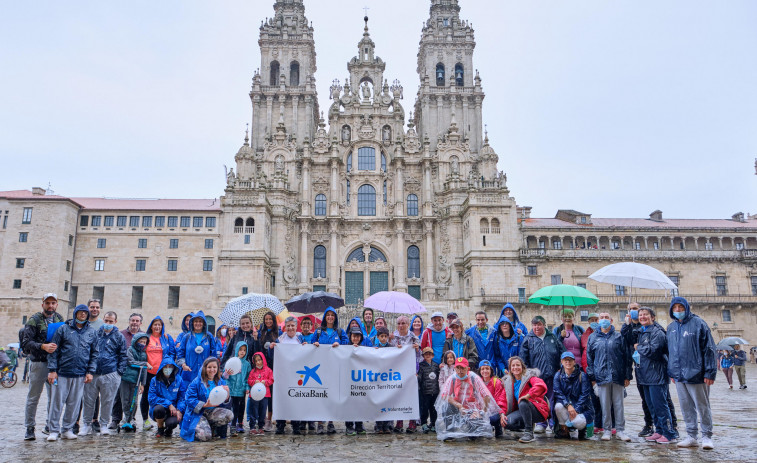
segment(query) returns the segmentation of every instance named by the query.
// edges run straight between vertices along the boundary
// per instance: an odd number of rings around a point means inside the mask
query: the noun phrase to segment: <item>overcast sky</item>
[[[757,1],[642,0],[620,1],[460,0],[462,18],[472,21],[477,41],[474,63],[484,81],[484,120],[517,204],[532,206],[534,217],[552,217],[558,208],[578,209],[602,217],[644,217],[657,208],[668,218],[726,218],[738,211],[757,213],[757,179],[753,167],[757,148]],[[254,70],[260,67],[258,41],[260,20],[273,15],[273,0],[16,1],[0,0],[0,191],[51,185],[55,193],[70,196],[209,198],[224,194],[224,164],[232,166],[252,111],[248,95]],[[362,34],[364,5],[369,6],[370,29],[378,54],[387,64],[385,77],[403,82],[406,112],[412,110],[418,83],[416,56],[422,23],[428,16],[429,0],[305,0],[307,16],[314,24],[318,67],[316,77],[322,110],[328,109],[328,88],[334,77],[343,80]]]

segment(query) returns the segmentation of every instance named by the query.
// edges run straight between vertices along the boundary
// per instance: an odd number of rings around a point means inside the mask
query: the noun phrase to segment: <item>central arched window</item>
[[[315,247],[314,251],[313,270],[313,278],[326,278],[326,257],[327,255],[325,247],[321,245]]]
[[[270,72],[270,79],[269,81],[271,86],[278,86],[279,84],[280,65],[279,65],[278,61],[272,61],[270,67],[271,65]]]
[[[407,248],[407,278],[420,278],[420,255],[419,248],[414,245]]]
[[[358,192],[358,216],[376,216],[376,192],[373,186],[366,184],[359,187]]]
[[[436,66],[436,85],[440,87],[446,86],[445,85],[445,69],[444,64],[440,63],[439,62]]]
[[[363,262],[365,261],[365,257],[362,248],[357,248],[351,252],[347,259],[347,262],[355,261],[359,262]]]
[[[293,61],[290,65],[290,86],[299,86],[299,73],[300,67],[298,62],[297,61]]]
[[[369,147],[362,147],[358,149],[358,170],[375,170],[376,160],[375,152],[375,148]]]
[[[371,247],[370,249],[369,258],[369,262],[387,262],[387,260],[384,254],[379,250],[377,248]]]
[[[407,216],[418,216],[419,211],[418,210],[418,199],[417,195],[413,194],[409,194],[407,197]]]
[[[460,87],[464,86],[464,75],[463,66],[460,62],[455,65],[455,78],[456,86]]]
[[[326,216],[326,196],[323,194],[318,194],[315,199],[315,216]]]

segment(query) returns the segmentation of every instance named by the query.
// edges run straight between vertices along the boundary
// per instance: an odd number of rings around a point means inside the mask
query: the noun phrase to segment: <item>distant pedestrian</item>
[[[733,358],[731,355],[730,351],[724,351],[720,359],[720,367],[723,372],[726,379],[729,385],[729,389],[733,390]]]
[[[734,351],[733,354],[733,367],[737,375],[740,385],[739,389],[746,389],[747,385],[745,375],[746,353],[741,349],[741,345],[737,344],[733,346]]]

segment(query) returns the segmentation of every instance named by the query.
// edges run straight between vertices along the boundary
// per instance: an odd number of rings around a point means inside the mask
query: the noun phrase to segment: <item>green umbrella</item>
[[[570,285],[561,284],[544,287],[535,292],[528,300],[528,302],[538,304],[552,306],[568,306],[572,307],[584,305],[594,305],[598,303],[599,299],[592,293],[584,288]]]

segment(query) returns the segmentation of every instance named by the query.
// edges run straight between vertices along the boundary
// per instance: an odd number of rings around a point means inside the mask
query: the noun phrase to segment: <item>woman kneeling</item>
[[[201,374],[191,382],[186,392],[185,401],[186,407],[181,426],[181,437],[190,442],[195,440],[204,441],[211,440],[214,428],[218,437],[226,438],[227,424],[233,419],[233,412],[227,408],[210,404],[209,399],[210,391],[217,386],[221,386],[229,392],[226,382],[221,376],[219,361],[214,356],[205,360],[202,366]]]
[[[524,360],[516,355],[508,360],[508,374],[503,378],[506,397],[505,424],[507,430],[514,431],[523,431],[520,442],[527,443],[534,442],[533,427],[535,422],[547,421],[550,413],[549,405],[545,398],[547,391],[547,384],[539,378],[539,369],[527,369]]]

